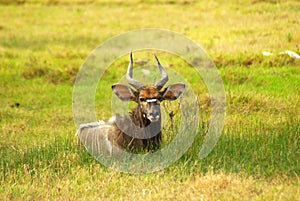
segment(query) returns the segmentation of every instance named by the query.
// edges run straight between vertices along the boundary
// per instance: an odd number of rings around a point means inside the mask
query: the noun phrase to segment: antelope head
[[[152,86],[146,86],[137,80],[133,79],[133,65],[132,52],[130,55],[130,60],[127,72],[126,77],[128,84],[132,86],[134,89],[125,85],[121,84],[115,84],[111,86],[115,94],[123,101],[132,101],[136,102],[141,109],[144,118],[146,118],[152,122],[156,122],[161,119],[161,115],[160,104],[163,100],[168,100],[170,101],[175,100],[181,95],[185,88],[185,84],[181,83],[172,84],[167,87],[164,87],[168,80],[168,76],[161,65],[157,57],[155,56],[156,61],[161,75],[161,79],[156,83]]]

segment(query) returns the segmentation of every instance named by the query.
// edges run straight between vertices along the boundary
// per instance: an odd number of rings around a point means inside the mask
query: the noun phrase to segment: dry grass
[[[239,200],[242,198],[244,200],[297,200],[299,196],[299,181],[282,182],[282,178],[269,182],[262,181],[248,176],[240,176],[222,173],[208,173],[205,175],[197,175],[193,177],[188,177],[184,179],[167,175],[162,172],[155,175],[133,176],[110,172],[112,173],[103,172],[99,166],[95,172],[90,172],[85,169],[74,169],[69,175],[75,179],[70,180],[69,177],[47,177],[45,172],[39,177],[32,179],[29,173],[22,178],[19,179],[18,188],[12,187],[8,191],[9,198],[13,200],[30,200],[34,199],[57,200],[96,200],[190,200]],[[31,179],[31,183],[26,182]]]

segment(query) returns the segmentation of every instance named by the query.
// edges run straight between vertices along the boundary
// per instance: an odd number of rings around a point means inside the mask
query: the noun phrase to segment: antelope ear
[[[129,87],[125,85],[121,84],[114,84],[113,86],[112,84],[112,89],[114,92],[118,97],[120,99],[123,101],[128,101],[135,100],[135,98],[134,91]]]
[[[181,83],[175,83],[177,84],[173,84],[169,86],[168,86],[162,97],[164,101],[165,100],[169,100],[170,101],[175,100],[182,94],[185,89],[185,84]]]

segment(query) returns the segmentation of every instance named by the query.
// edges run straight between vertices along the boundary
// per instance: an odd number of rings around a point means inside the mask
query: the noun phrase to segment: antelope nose
[[[160,113],[158,112],[150,112],[148,118],[151,122],[155,122],[159,120],[160,117]]]
[[[154,112],[150,112],[150,116],[157,118],[159,118],[159,112],[155,111]]]

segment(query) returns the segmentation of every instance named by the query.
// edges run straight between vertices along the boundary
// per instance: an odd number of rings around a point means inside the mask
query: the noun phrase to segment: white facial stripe
[[[146,99],[146,102],[150,103],[153,102],[157,102],[157,99]]]

